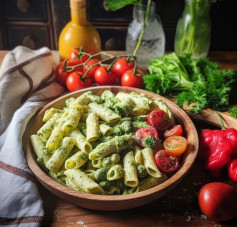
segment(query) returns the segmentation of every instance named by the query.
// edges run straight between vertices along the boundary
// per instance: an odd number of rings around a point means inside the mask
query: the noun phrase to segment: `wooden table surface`
[[[204,184],[215,181],[204,168],[198,157],[192,168],[187,176],[183,179],[179,185],[170,192],[161,198],[147,205],[134,209],[122,211],[115,211],[111,212],[107,211],[98,211],[81,208],[68,203],[58,198],[43,187],[42,185],[38,184],[39,190],[44,203],[45,217],[42,226],[67,227],[79,226],[86,227],[115,227],[119,226],[128,227],[144,227],[167,226],[237,226],[237,217],[228,222],[215,222],[210,220],[204,215],[201,212],[198,205],[197,195],[200,188],[204,185]],[[219,62],[225,69],[232,68],[237,69],[237,52],[216,52],[209,54],[210,59]],[[202,128],[212,127],[209,125],[204,125],[198,121],[194,121],[195,125],[199,133]],[[219,180],[228,183],[237,189],[237,183],[232,182],[226,178]],[[0,63],[7,52],[8,51],[0,51]]]

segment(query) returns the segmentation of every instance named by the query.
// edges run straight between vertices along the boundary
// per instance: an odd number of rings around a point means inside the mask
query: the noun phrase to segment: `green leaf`
[[[237,118],[237,107],[236,106],[232,106],[234,107],[229,108],[228,113],[229,111],[230,115],[236,118]]]
[[[105,8],[107,8],[109,10],[115,11],[125,7],[125,6],[133,4],[134,6],[137,2],[138,4],[138,0],[105,0]]]

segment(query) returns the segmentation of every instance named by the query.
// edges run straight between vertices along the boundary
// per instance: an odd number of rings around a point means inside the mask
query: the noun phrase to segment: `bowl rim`
[[[36,156],[32,148],[29,137],[29,133],[26,137],[26,156],[27,162],[31,170],[38,180],[46,187],[51,188],[55,188],[61,192],[80,199],[84,199],[93,201],[95,200],[103,202],[127,200],[141,199],[148,196],[154,195],[158,192],[166,191],[168,186],[171,191],[183,178],[184,178],[191,168],[195,161],[197,156],[198,150],[198,135],[195,127],[192,121],[188,115],[176,104],[165,97],[159,95],[142,89],[125,87],[117,86],[96,86],[65,94],[48,103],[42,108],[33,116],[31,120],[36,118],[50,106],[56,103],[61,100],[89,91],[99,90],[114,90],[118,89],[118,91],[124,88],[127,92],[131,92],[144,93],[149,96],[155,96],[162,99],[169,107],[176,108],[179,113],[180,114],[186,117],[185,120],[192,130],[191,138],[186,138],[193,141],[197,140],[196,145],[192,144],[193,149],[184,157],[183,163],[186,159],[186,164],[181,166],[177,172],[172,176],[165,181],[158,185],[149,189],[143,191],[130,194],[122,195],[103,195],[93,194],[77,191],[66,186],[56,181],[50,177],[47,173],[42,170],[36,161]],[[45,180],[42,180],[42,176],[43,176]],[[27,128],[28,128],[30,123],[28,123]],[[188,149],[191,149],[189,146],[188,144]],[[59,189],[62,188],[63,190]]]

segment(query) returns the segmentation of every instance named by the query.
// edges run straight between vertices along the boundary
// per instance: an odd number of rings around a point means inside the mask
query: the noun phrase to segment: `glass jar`
[[[165,51],[165,37],[163,27],[161,21],[159,17],[155,12],[156,8],[156,4],[152,1],[150,7],[149,15],[146,26],[144,32],[140,47],[136,55],[137,62],[138,66],[143,67],[147,67],[150,63],[151,58],[163,56]],[[133,54],[138,42],[142,29],[143,22],[146,10],[146,5],[138,4],[133,7],[133,21],[129,24],[126,39],[126,50],[128,54]]]
[[[176,30],[174,48],[177,55],[187,54],[191,54],[192,58],[202,57],[206,57],[208,53],[210,45],[211,26],[211,22],[209,13],[211,5],[215,1],[211,0],[185,0],[185,7],[181,17],[178,22]]]

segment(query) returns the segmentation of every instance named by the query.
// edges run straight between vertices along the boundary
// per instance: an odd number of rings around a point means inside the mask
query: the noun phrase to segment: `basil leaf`
[[[115,11],[124,7],[131,4],[135,5],[139,0],[105,0],[105,4],[104,4],[106,9],[110,10]]]

